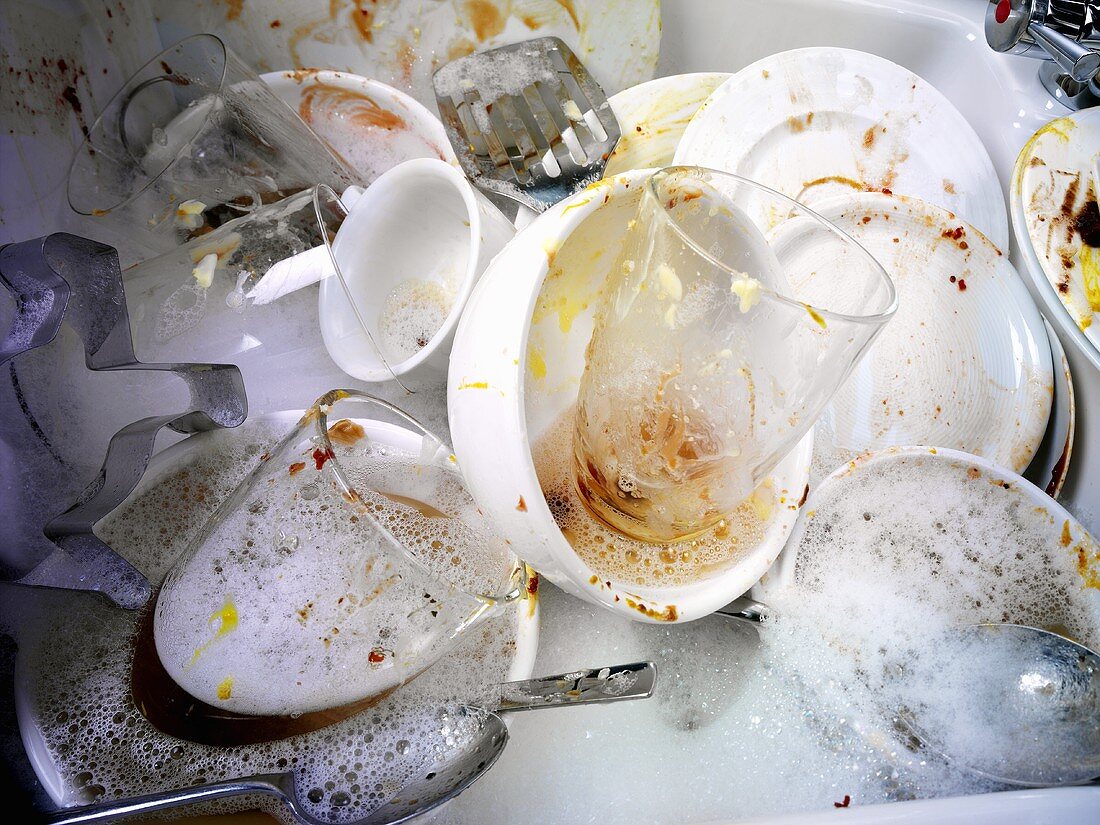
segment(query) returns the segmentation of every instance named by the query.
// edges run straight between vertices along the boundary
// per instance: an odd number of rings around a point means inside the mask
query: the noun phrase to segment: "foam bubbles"
[[[388,358],[395,363],[407,360],[420,352],[442,328],[454,303],[455,298],[453,286],[432,280],[409,279],[399,283],[386,297],[379,319],[380,342]]]
[[[762,486],[720,524],[694,539],[673,544],[649,543],[630,539],[596,521],[589,513],[579,498],[572,481],[574,408],[569,408],[533,447],[533,459],[544,495],[558,525],[579,557],[601,576],[630,584],[670,586],[690,584],[730,567],[762,540],[775,497],[770,487]]]
[[[68,804],[93,802],[263,773],[293,772],[303,807],[312,815],[338,823],[358,819],[388,801],[403,784],[463,747],[473,730],[457,721],[459,703],[492,701],[495,684],[504,680],[515,650],[517,616],[511,611],[483,623],[427,673],[366,711],[315,732],[263,744],[237,747],[212,747],[169,737],[157,732],[134,704],[130,688],[130,673],[138,616],[116,609],[94,594],[44,592],[40,596],[44,618],[25,623],[19,645],[28,705],[63,784]],[[273,429],[249,422],[236,430],[214,432],[202,438],[203,449],[192,451],[106,520],[100,533],[142,570],[158,580],[228,491],[234,488],[269,443]],[[267,798],[249,797],[205,805],[203,812],[227,812],[259,807],[290,823],[289,813]]]

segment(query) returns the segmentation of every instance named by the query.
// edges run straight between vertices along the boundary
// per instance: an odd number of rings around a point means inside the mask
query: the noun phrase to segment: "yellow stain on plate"
[[[1086,245],[1082,245],[1079,255],[1083,278],[1085,295],[1089,305],[1093,312],[1100,312],[1100,248],[1096,248]]]
[[[233,676],[228,676],[217,687],[216,692],[218,699],[224,701],[229,700],[232,696],[232,689],[234,681]]]
[[[208,620],[208,625],[215,630],[212,638],[195,650],[188,667],[192,666],[205,651],[215,642],[237,629],[239,622],[239,615],[236,607],[231,597],[227,597],[222,607],[211,615]]]
[[[532,343],[528,348],[528,354],[527,365],[529,371],[535,379],[540,380],[544,379],[547,374],[547,367],[543,356],[539,348]]]
[[[463,383],[459,384],[457,388],[459,390],[474,389],[488,389],[489,385],[487,381],[464,381]]]

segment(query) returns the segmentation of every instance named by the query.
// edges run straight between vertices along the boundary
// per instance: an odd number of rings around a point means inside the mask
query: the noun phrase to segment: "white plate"
[[[662,77],[626,89],[610,97],[609,102],[620,126],[622,135],[607,165],[605,177],[637,169],[662,168],[671,165],[676,148],[690,120],[711,93],[729,78],[731,74],[707,72]]]
[[[1029,465],[1046,431],[1053,395],[1052,358],[1043,320],[1011,264],[985,237],[947,211],[916,200],[874,193],[853,193],[818,202],[817,211],[866,248],[890,274],[899,292],[899,309],[831,402],[824,421],[839,449],[862,451],[897,445],[927,445],[965,450],[1019,472]],[[804,288],[824,296],[844,289],[844,270],[815,259],[814,229],[801,230],[793,220],[785,224],[775,246],[778,256],[808,256],[794,271],[817,270],[813,280]]]
[[[651,78],[657,65],[660,36],[660,0],[457,0],[453,1],[365,0],[344,3],[331,0],[267,0],[262,4],[208,0],[152,0],[149,4],[161,28],[216,32],[239,57],[259,71],[316,66],[363,74],[401,89],[435,111],[431,74],[442,64],[470,53],[542,36],[557,35],[573,49],[608,95]]]
[[[789,546],[759,589],[761,595],[781,599],[781,591],[798,583],[800,575],[815,576],[812,566],[803,574],[798,554],[813,551],[803,541],[809,519],[826,519],[858,493],[873,511],[851,522],[832,522],[832,530],[851,531],[852,563],[878,565],[866,575],[885,588],[903,589],[913,524],[945,536],[936,549],[943,557],[916,563],[943,570],[974,568],[974,575],[951,578],[926,577],[920,598],[926,606],[958,622],[1011,622],[1040,627],[1060,626],[1093,650],[1100,646],[1100,545],[1069,512],[1024,478],[986,460],[959,451],[926,447],[899,447],[864,455],[838,469],[815,488]],[[1024,523],[1040,535],[1029,555],[1017,556],[989,532],[975,537],[967,512],[973,484],[991,495],[1007,540]],[[874,489],[889,489],[890,507],[884,507],[878,497],[858,489],[862,480],[878,472],[885,474]],[[935,478],[939,487],[929,491],[928,478]],[[991,591],[977,590],[979,581]],[[986,514],[986,527],[993,520]]]
[[[196,491],[214,491],[211,497],[228,482],[230,490],[235,486],[233,478],[244,477],[252,462],[242,461],[235,476],[229,473],[221,482],[202,474],[202,459],[246,451],[254,458],[267,442],[273,443],[298,422],[304,410],[265,414],[251,419],[235,430],[217,430],[195,435],[176,443],[154,455],[138,486],[124,502],[97,525],[97,534],[114,536],[112,527],[127,511],[145,498],[165,479],[183,470],[196,471]],[[16,705],[20,733],[35,773],[55,803],[62,805],[76,804],[67,792],[68,782],[60,774],[36,720],[34,712],[34,684],[26,675],[30,670],[25,661],[29,651],[22,650],[16,667],[24,677],[17,680]],[[520,600],[515,607],[517,622],[515,652],[506,674],[507,681],[531,678],[537,653],[539,613],[537,596],[534,600]],[[141,545],[119,546],[137,568],[154,580],[159,582],[174,561],[180,548],[178,536],[164,540],[164,547]],[[200,505],[193,498],[191,506],[176,502],[181,514],[174,526],[179,535],[188,536],[197,531],[217,502],[212,500]],[[325,748],[323,741],[344,723],[299,736],[299,751],[308,751],[313,740],[318,748]],[[102,686],[121,679],[128,694],[129,669],[113,676],[102,669],[96,676]],[[461,644],[457,650],[446,655],[440,663],[452,658],[461,663],[453,666],[468,667],[468,660]],[[207,750],[207,746],[181,743],[186,749]],[[416,682],[431,681],[433,670],[429,671]],[[159,505],[155,498],[145,502],[146,507]],[[139,717],[137,726],[148,727],[148,722]],[[101,687],[104,696],[113,691],[109,687]],[[113,639],[104,639],[103,644],[111,644]],[[89,637],[89,645],[99,641]],[[106,622],[112,629],[118,623]],[[112,609],[112,615],[122,614]]]
[[[953,211],[985,233],[999,249],[1007,249],[1009,234],[1004,198],[990,156],[970,125],[942,94],[917,75],[885,59],[864,52],[835,48],[806,48],[771,55],[743,69],[715,91],[689,124],[674,157],[677,164],[698,165],[732,172],[764,184],[811,206],[828,196],[852,189],[881,190],[917,197]]]
[[[1085,246],[1075,227],[1076,217],[1088,199],[1095,202],[1100,191],[1100,110],[1087,110],[1053,120],[1037,131],[1024,146],[1017,159],[1011,185],[1012,225],[1030,277],[1056,323],[1095,366],[1100,370],[1100,248]],[[1095,305],[1090,305],[1085,283],[1091,284]]]
[[[371,183],[382,173],[404,161],[415,158],[438,158],[458,165],[442,124],[430,110],[405,93],[385,84],[349,73],[314,69],[266,73],[261,77],[277,96],[291,108],[341,157],[358,173],[364,183]]]
[[[1054,394],[1050,416],[1046,433],[1034,457],[1023,474],[1026,478],[1056,500],[1060,498],[1063,487],[1068,476],[1073,454],[1074,439],[1076,434],[1076,396],[1072,372],[1064,350],[1058,337],[1050,323],[1044,319],[1044,324],[1050,345],[1054,372]]]

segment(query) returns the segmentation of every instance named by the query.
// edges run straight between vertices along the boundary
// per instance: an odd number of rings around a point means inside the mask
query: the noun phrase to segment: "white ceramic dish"
[[[441,64],[470,53],[540,36],[555,35],[566,41],[609,95],[651,78],[656,67],[660,40],[660,0],[511,0],[474,0],[470,2],[409,2],[405,0],[376,0],[344,3],[327,0],[267,0],[261,8],[219,0],[153,0],[149,4],[161,27],[217,32],[244,61],[261,70],[290,66],[297,68],[319,66],[358,72],[402,89],[434,110],[431,75]]]
[[[844,503],[857,479],[880,468],[917,478],[922,463],[947,471],[947,479],[929,500],[928,496],[899,500],[899,510],[916,514],[889,518],[943,519],[946,506],[966,506],[968,485],[981,484],[983,493],[992,489],[1008,517],[1003,522],[1006,533],[1014,530],[1013,518],[1023,519],[1045,536],[1034,552],[1048,555],[1049,563],[1017,557],[995,576],[1014,577],[1016,587],[1027,582],[1045,595],[1029,604],[1009,604],[993,607],[981,592],[968,591],[969,581],[961,583],[958,592],[968,596],[946,608],[932,597],[954,592],[955,582],[935,583],[934,579],[927,582],[928,591],[921,597],[959,621],[1006,621],[1042,627],[1056,625],[1070,627],[1082,615],[1084,624],[1075,628],[1074,637],[1094,650],[1100,643],[1100,545],[1069,512],[1026,479],[985,459],[955,450],[915,446],[890,448],[859,457],[836,470],[815,488],[785,552],[756,591],[766,599],[791,586],[798,574],[800,546],[809,519],[826,517],[834,502]],[[945,532],[957,533],[967,547],[974,541],[967,537],[968,522],[939,525]],[[954,560],[955,565],[992,565],[984,558]],[[1037,581],[1046,572],[1058,577],[1058,589]],[[900,560],[900,551],[885,550],[879,565],[893,552]],[[867,528],[883,537],[881,525]],[[949,542],[940,552],[956,552]],[[1003,610],[1003,615],[989,615],[989,610]],[[864,547],[853,537],[852,548]],[[1006,589],[1013,580],[1006,578]]]
[[[336,278],[323,278],[319,291],[318,316],[324,345],[336,364],[351,376],[367,382],[385,381],[395,376],[411,387],[428,383],[446,374],[455,329],[468,297],[491,260],[515,234],[515,228],[485,196],[474,188],[458,169],[438,159],[414,159],[383,173],[359,198],[338,231],[331,247],[352,298]],[[438,325],[432,333],[425,324],[425,317]]]
[[[1076,396],[1073,377],[1065,351],[1053,327],[1044,319],[1054,370],[1054,394],[1047,431],[1034,457],[1022,475],[1057,501],[1060,497],[1071,467],[1076,429]]]
[[[1015,164],[1010,190],[1012,226],[1028,273],[1049,314],[1063,332],[1096,367],[1100,370],[1100,248],[1086,246],[1075,226],[1077,218],[1088,199],[1095,203],[1100,189],[1100,110],[1086,110],[1053,120],[1038,130],[1022,148]]]
[[[155,454],[136,489],[105,519],[114,521],[143,496],[167,478],[190,466],[204,451],[229,452],[247,442],[255,425],[269,427],[280,433],[287,431],[299,421],[305,410],[297,410],[265,414],[251,419],[237,430],[216,430],[189,437]],[[35,722],[28,680],[18,680],[15,698],[20,735],[34,770],[52,800],[59,805],[75,804],[75,800],[66,797],[66,780],[60,776],[44,739]],[[517,622],[515,653],[507,672],[506,681],[531,679],[537,653],[538,639],[539,603],[537,597],[517,602],[515,612]],[[149,547],[149,557],[135,562],[144,573],[159,578],[174,559],[158,557],[158,552]],[[196,526],[185,522],[179,526],[182,533]],[[432,679],[430,670],[421,679]],[[388,426],[382,424],[379,433]],[[185,510],[194,515],[197,510]]]
[[[981,234],[945,210],[915,200],[876,193],[852,193],[817,202],[816,210],[867,249],[891,275],[899,294],[899,310],[831,401],[824,422],[838,448],[860,452],[895,445],[929,444],[978,454],[1018,472],[1029,465],[1046,431],[1053,395],[1053,374],[1050,348],[1042,318],[1008,259]],[[815,248],[790,221],[789,255],[813,255]],[[826,294],[846,288],[834,280],[812,285]],[[785,246],[777,239],[776,251],[782,259]],[[809,261],[799,271],[814,269]]]
[[[1008,224],[1004,201],[989,154],[966,120],[942,94],[916,74],[876,55],[839,48],[806,48],[771,55],[741,70],[715,91],[690,122],[675,153],[675,163],[716,168],[758,181],[812,207],[824,197],[851,190],[889,191],[918,198],[945,207],[980,229],[999,249],[1008,249]]]
[[[316,69],[267,72],[261,76],[279,98],[302,117],[311,128],[369,184],[387,170],[406,160],[417,158],[438,158],[458,165],[442,124],[430,110],[406,93],[378,81],[350,73]]]
[[[662,77],[625,89],[609,98],[609,103],[619,123],[622,135],[609,160],[605,172],[606,177],[636,169],[661,168],[671,165],[678,144],[690,120],[709,96],[731,76],[727,73],[705,72]]]
[[[784,544],[806,492],[812,437],[808,435],[773,473],[774,506],[760,543],[737,554],[737,562],[706,578],[683,586],[643,587],[603,576],[581,559],[557,525],[544,497],[531,449],[574,404],[597,303],[606,274],[615,261],[650,170],[637,170],[596,183],[545,212],[508,246],[492,264],[471,297],[456,334],[448,382],[448,405],[453,444],[472,494],[514,544],[516,552],[543,575],[572,594],[626,616],[645,621],[688,621],[705,615],[745,591],[763,574]]]

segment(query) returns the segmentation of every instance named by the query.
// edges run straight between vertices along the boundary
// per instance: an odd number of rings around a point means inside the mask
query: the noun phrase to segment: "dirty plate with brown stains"
[[[898,445],[926,445],[963,450],[1019,472],[1028,466],[1046,432],[1054,388],[1051,350],[1042,318],[1008,259],[978,231],[948,211],[917,200],[878,193],[853,193],[815,203],[817,211],[868,250],[891,275],[899,294],[899,310],[832,400],[818,429],[819,439],[828,430],[836,450],[860,452]],[[772,243],[779,260],[802,259],[788,270],[813,272],[812,283],[799,288],[803,294],[834,294],[847,288],[844,262],[821,259],[814,228],[788,220]],[[851,456],[841,452],[826,472]]]
[[[442,64],[471,53],[546,35],[558,36],[573,49],[608,95],[652,78],[657,64],[660,36],[660,0],[455,0],[451,2],[413,2],[403,0],[270,0],[245,12],[243,0],[151,0],[150,5],[161,26],[180,26],[187,30],[216,31],[245,61],[260,71],[318,66],[362,74],[401,89],[425,105],[435,107],[430,75]]]
[[[400,163],[415,158],[434,158],[457,163],[441,122],[424,106],[408,95],[383,83],[349,73],[316,69],[269,72],[261,77],[279,98],[289,106],[343,159],[368,183]]]
[[[727,73],[705,72],[661,77],[624,90],[612,96],[609,102],[620,126],[622,135],[608,163],[605,177],[637,169],[662,168],[671,165],[678,144],[690,120],[709,96],[731,76]]]
[[[885,191],[916,197],[948,209],[980,229],[999,249],[1006,250],[1009,237],[1007,216],[1001,188],[988,152],[965,118],[940,92],[911,71],[880,57],[853,50],[823,47],[792,50],[767,57],[741,70],[712,94],[689,124],[674,157],[677,164],[697,165],[728,171],[762,183],[812,207],[823,198],[850,191]]]
[[[1087,110],[1050,121],[1031,137],[1017,158],[1011,188],[1013,228],[1032,279],[1055,321],[1096,367],[1100,369],[1100,211],[1097,206],[1100,179],[1100,110]]]

